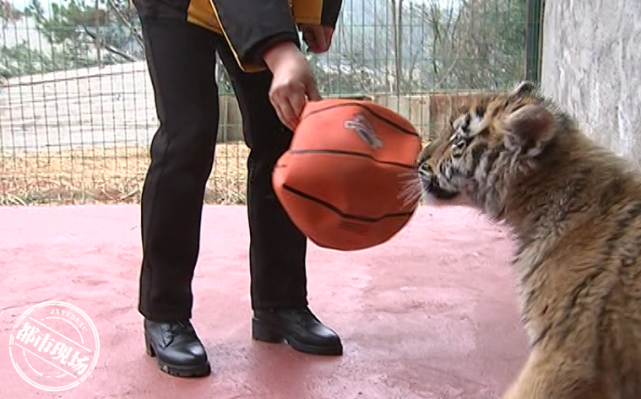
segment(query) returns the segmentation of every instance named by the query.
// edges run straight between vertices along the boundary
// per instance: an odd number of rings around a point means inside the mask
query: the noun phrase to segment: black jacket
[[[335,27],[337,22],[343,0],[134,0],[137,8],[142,18],[180,18],[225,36],[236,57],[239,67],[248,72],[265,69],[262,54],[270,45],[278,41],[289,40],[298,45],[299,41],[296,25],[304,23],[317,24]]]

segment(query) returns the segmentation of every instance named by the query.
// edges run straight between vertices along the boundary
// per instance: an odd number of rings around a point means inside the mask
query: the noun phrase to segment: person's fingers
[[[298,90],[292,91],[289,97],[289,102],[291,109],[293,113],[293,117],[291,120],[294,125],[297,125],[306,103],[305,94],[305,88],[302,84]]]
[[[314,84],[310,84],[307,88],[301,86],[299,89],[295,90],[281,91],[270,96],[270,100],[276,111],[278,117],[289,129],[294,130],[300,121],[300,116],[302,113],[307,102],[305,98],[306,96],[311,101],[317,101],[323,99]]]
[[[283,113],[286,121],[285,124],[290,130],[294,130],[298,122],[298,116],[291,103],[290,100],[284,100],[282,106]]]
[[[310,101],[318,101],[322,100],[322,98],[313,80],[312,81],[308,86],[307,85],[306,91],[307,96]]]
[[[325,52],[328,48],[328,42],[325,33],[324,27],[317,25],[306,25],[303,29],[303,34],[305,38],[309,48],[309,50],[315,53],[320,53]]]
[[[307,33],[305,37],[307,42],[308,50],[314,53],[319,53],[320,49],[320,47],[316,40],[316,37],[311,33]]]
[[[275,111],[279,120],[284,124],[288,127],[288,123],[285,119],[282,112],[281,113],[280,105],[278,102],[272,101],[272,104]]]
[[[314,26],[313,28],[313,32],[316,39],[316,42],[319,48],[322,49],[327,47],[327,41],[324,29],[322,26]]]
[[[327,47],[328,50],[331,44],[334,32],[334,29],[331,27],[327,26],[323,26],[324,36],[325,36],[325,40]]]
[[[276,104],[275,107],[280,120],[290,129],[293,130],[296,125],[298,120],[297,115],[290,102],[290,100],[286,95],[282,95],[277,97],[275,101]]]
[[[272,105],[280,121],[285,125],[289,127],[290,123],[287,119],[286,113],[282,110],[282,100],[281,100],[277,90],[272,89],[269,94],[269,98]]]

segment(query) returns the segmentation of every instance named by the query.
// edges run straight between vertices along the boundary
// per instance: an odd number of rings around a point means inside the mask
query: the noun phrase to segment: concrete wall
[[[641,161],[641,0],[546,0],[542,65],[542,91],[555,97],[559,103],[574,113],[582,124],[595,139],[620,154],[636,162]]]

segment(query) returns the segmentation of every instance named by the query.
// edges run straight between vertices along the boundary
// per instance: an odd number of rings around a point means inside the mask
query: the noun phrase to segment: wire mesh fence
[[[139,22],[134,8],[128,0],[0,0],[0,204],[61,204],[138,202],[149,161],[149,145],[158,126],[152,89],[145,61]],[[525,76],[527,5],[525,0],[345,0],[330,52],[309,56],[321,94],[326,97],[366,98],[395,110],[410,120],[426,141],[444,126],[454,108],[474,97],[506,89]],[[216,158],[204,200],[208,203],[244,203],[245,194],[247,149],[242,139],[241,116],[224,69],[218,64],[217,75],[221,98]]]

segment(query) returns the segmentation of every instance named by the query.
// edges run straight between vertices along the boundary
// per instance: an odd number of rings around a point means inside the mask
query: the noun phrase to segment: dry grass
[[[76,204],[99,203],[107,204],[139,202],[145,176],[149,163],[149,151],[147,147],[123,147],[112,148],[94,148],[63,151],[48,149],[30,153],[22,153],[0,154],[0,205]],[[234,204],[245,204],[246,162],[249,151],[243,142],[217,144],[215,167],[209,179],[205,196],[205,203]]]

